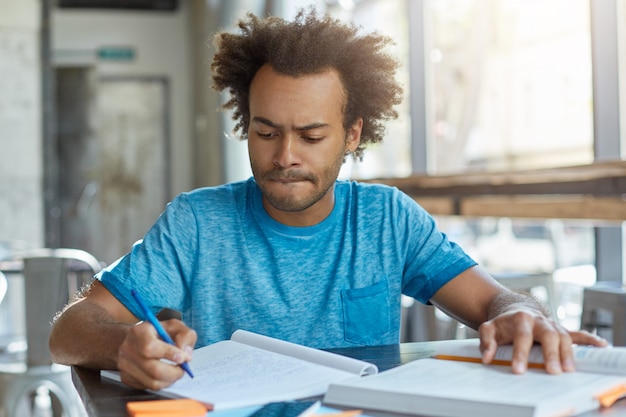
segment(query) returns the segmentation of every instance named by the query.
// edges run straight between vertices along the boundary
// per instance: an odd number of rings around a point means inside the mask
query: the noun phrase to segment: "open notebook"
[[[353,377],[375,374],[379,371],[375,365],[355,359],[241,330],[236,330],[229,340],[219,342],[195,350],[190,367],[195,375],[193,379],[186,375],[171,386],[156,392],[164,396],[193,398],[202,402],[210,409],[219,410],[320,396],[325,393],[330,383],[344,380]],[[100,375],[120,381],[119,373],[112,371],[102,371]]]

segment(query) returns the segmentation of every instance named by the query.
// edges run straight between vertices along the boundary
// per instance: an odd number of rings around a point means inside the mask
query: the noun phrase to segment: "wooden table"
[[[126,402],[131,401],[153,399],[159,399],[164,397],[146,391],[131,388],[119,382],[100,377],[99,372],[76,367],[72,367],[72,380],[89,416],[94,417],[126,417]],[[431,356],[435,351],[437,342],[412,342],[392,345],[369,347],[329,349],[329,351],[352,357],[376,364],[381,372],[409,362]],[[626,416],[626,399],[619,402],[610,409],[583,414],[584,417],[597,416]],[[367,412],[372,416],[389,416],[389,414],[373,412]]]

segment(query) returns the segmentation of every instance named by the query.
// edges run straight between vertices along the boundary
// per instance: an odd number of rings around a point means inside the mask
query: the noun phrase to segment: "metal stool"
[[[584,289],[583,294],[583,302],[581,318],[581,329],[593,332],[600,332],[604,329],[608,329],[612,330],[612,337],[607,337],[616,346],[626,346],[626,286],[620,281],[610,281],[604,282],[600,281],[595,285]],[[609,318],[603,313],[611,313]]]
[[[23,258],[23,267],[26,320],[26,351],[12,358],[0,360],[0,417],[12,417],[35,416],[40,412],[44,415],[58,417],[77,417],[85,415],[83,407],[72,383],[69,367],[52,363],[47,345],[51,329],[50,324],[55,314],[62,309],[79,285],[76,273],[88,273],[91,279],[102,268],[97,260],[87,252],[73,249],[43,249],[26,254]]]
[[[407,296],[403,295],[401,307],[401,327],[400,334],[402,342],[412,342],[438,340],[437,321],[435,313],[435,307],[431,305],[424,305]]]

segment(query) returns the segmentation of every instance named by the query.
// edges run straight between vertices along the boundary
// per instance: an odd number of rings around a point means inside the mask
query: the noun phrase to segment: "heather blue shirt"
[[[476,263],[436,228],[433,218],[409,197],[395,188],[379,185],[340,181],[335,184],[335,207],[329,216],[319,224],[309,227],[292,227],[276,222],[264,211],[260,190],[252,178],[245,181],[183,193],[171,202],[141,242],[135,244],[130,253],[98,275],[103,284],[137,316],[141,315],[130,294],[130,288],[137,288],[155,313],[166,307],[182,312],[184,322],[198,333],[197,347],[228,338],[235,329],[244,329],[301,344],[321,348],[399,343],[400,295],[404,293],[425,304],[442,285]]]

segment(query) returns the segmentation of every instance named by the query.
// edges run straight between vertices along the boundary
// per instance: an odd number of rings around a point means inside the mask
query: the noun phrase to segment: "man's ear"
[[[361,133],[363,125],[363,118],[358,118],[348,129],[346,136],[346,149],[349,153],[353,153],[357,148],[360,142]]]

